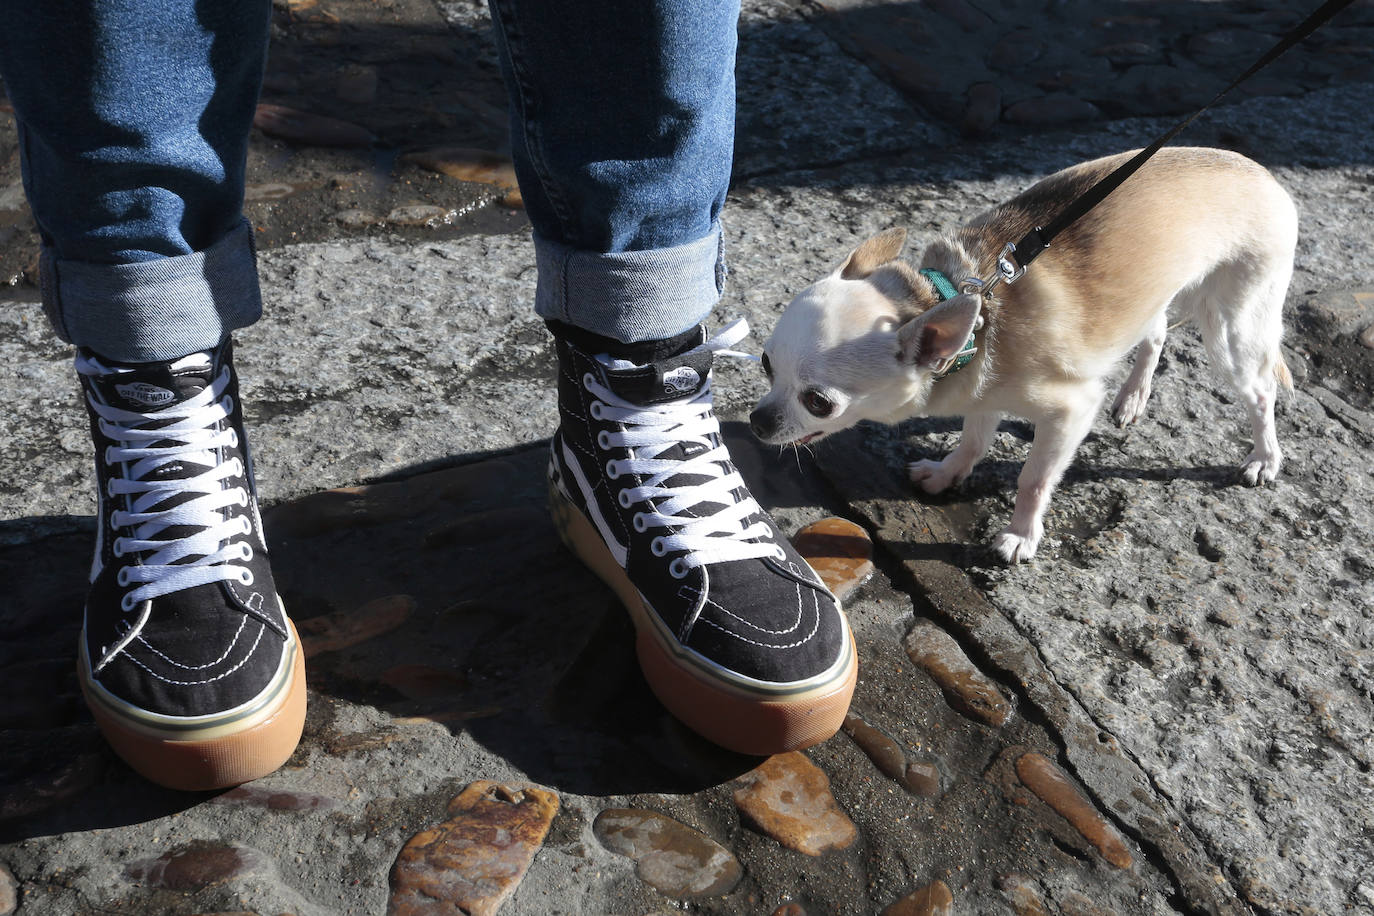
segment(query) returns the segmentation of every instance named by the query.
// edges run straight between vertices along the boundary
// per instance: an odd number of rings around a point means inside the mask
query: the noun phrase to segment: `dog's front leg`
[[[1091,428],[1094,414],[1101,399],[1100,387],[1096,396],[1086,395],[1075,404],[1043,417],[1036,423],[1034,440],[1018,480],[1018,490],[1012,519],[1009,525],[993,539],[992,548],[1005,562],[1014,563],[1029,560],[1034,557],[1044,533],[1043,518],[1054,488],[1069,465],[1078,446]]]
[[[937,494],[967,478],[973,468],[986,454],[1001,418],[999,413],[970,414],[965,417],[961,439],[956,448],[940,461],[925,459],[908,464],[907,468],[910,479],[921,486],[926,493]]]

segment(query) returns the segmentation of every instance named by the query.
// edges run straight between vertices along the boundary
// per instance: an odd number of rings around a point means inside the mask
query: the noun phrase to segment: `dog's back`
[[[1173,320],[1196,319],[1210,340],[1225,328],[1245,328],[1245,346],[1262,348],[1267,371],[1286,380],[1288,375],[1278,350],[1281,308],[1291,271],[1297,231],[1296,209],[1287,194],[1265,168],[1234,152],[1197,148],[1165,148],[1086,216],[1065,229],[1018,283],[1002,292],[997,309],[1000,372],[1015,371],[1008,361],[1040,358],[1039,371],[1055,371],[1044,359],[1046,333],[1056,341],[1050,357],[1068,377],[1101,376],[1144,338],[1167,307]],[[966,250],[995,255],[1003,241],[1017,239],[1037,225],[1044,225],[1088,187],[1134,154],[1126,153],[1077,165],[1051,176],[962,229],[959,237]],[[1227,353],[1222,361],[1227,368],[1250,359]],[[980,266],[982,276],[993,272],[990,263]]]

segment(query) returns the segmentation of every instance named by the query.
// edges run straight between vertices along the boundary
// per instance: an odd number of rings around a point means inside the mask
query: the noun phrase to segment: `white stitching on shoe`
[[[174,660],[150,644],[141,634],[137,636],[137,641],[154,653],[173,666],[187,670],[203,670],[215,666],[224,660],[233,650],[248,620],[247,615],[241,615],[239,627],[225,652],[217,659],[203,665],[195,666],[185,665]]]
[[[738,621],[751,629],[771,635],[781,636],[795,632],[801,624],[803,612],[802,597],[798,588],[797,616],[794,622],[789,628],[777,630],[768,629],[753,623],[735,614],[717,602],[707,597],[704,602],[715,608],[724,614]],[[697,590],[689,587],[683,590],[688,594],[697,595],[701,593]]]
[[[253,655],[264,634],[269,628],[259,621],[259,633],[253,644],[245,654],[244,658],[238,664],[217,676],[198,681],[179,681],[164,677],[158,674],[130,653],[125,652],[124,656],[136,664],[154,678],[165,683],[177,686],[197,686],[215,682],[231,675],[248,662]]]
[[[799,641],[783,645],[768,644],[751,639],[718,624],[708,618],[702,617],[701,621],[730,636],[741,641],[763,648],[778,650],[794,648],[809,642],[818,631],[821,617],[818,599],[813,594],[813,603],[815,603],[815,624],[809,633]],[[797,586],[799,593],[801,586]]]

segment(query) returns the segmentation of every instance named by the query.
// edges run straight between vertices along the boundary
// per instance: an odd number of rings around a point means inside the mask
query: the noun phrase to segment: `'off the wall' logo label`
[[[698,387],[701,381],[699,373],[693,368],[686,366],[682,366],[665,373],[663,377],[663,385],[666,392],[681,393],[691,391]]]
[[[171,390],[143,382],[134,382],[126,384],[117,384],[115,387],[118,394],[127,400],[134,401],[146,406],[155,407],[167,404],[174,400],[175,396]]]

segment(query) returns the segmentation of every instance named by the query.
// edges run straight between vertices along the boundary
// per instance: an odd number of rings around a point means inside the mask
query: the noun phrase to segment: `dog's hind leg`
[[[1077,448],[1089,431],[1102,399],[1102,387],[1094,382],[1073,395],[1065,406],[1035,420],[1035,439],[1018,479],[1018,489],[1011,523],[993,539],[992,548],[1005,562],[1014,563],[1033,558],[1044,533],[1043,517],[1054,489],[1072,460]]]
[[[1253,436],[1253,449],[1239,468],[1239,478],[1244,485],[1253,486],[1275,480],[1283,458],[1276,436],[1274,409],[1279,383],[1291,388],[1291,378],[1280,349],[1282,331],[1281,312],[1292,268],[1285,265],[1241,288],[1233,306],[1206,308],[1202,317],[1203,338],[1210,355],[1225,372],[1246,406]]]
[[[1152,381],[1164,344],[1168,326],[1166,309],[1162,309],[1149,326],[1137,349],[1132,370],[1117,395],[1111,413],[1117,427],[1125,427],[1144,415],[1145,406],[1152,389]]]
[[[986,454],[1001,418],[999,413],[980,413],[967,415],[964,421],[962,437],[957,447],[939,462],[927,459],[910,463],[907,468],[910,479],[921,486],[927,493],[936,494],[965,480],[972,469]]]

